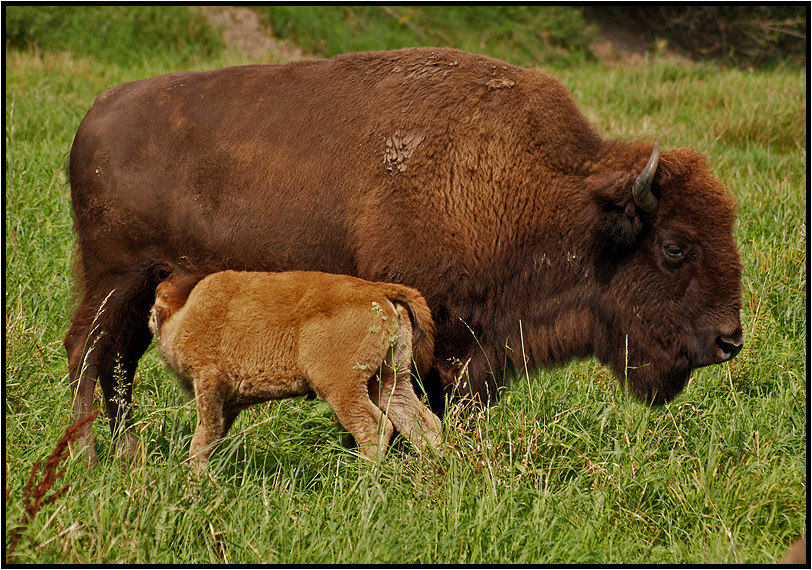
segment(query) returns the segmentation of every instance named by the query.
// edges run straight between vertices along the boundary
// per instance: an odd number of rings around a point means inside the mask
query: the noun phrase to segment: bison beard
[[[680,392],[694,368],[728,360],[741,348],[739,256],[733,239],[734,201],[700,154],[687,148],[660,152],[652,143],[605,141],[593,131],[563,86],[547,74],[454,49],[416,49],[359,53],[277,66],[246,66],[213,71],[175,73],[120,85],[101,94],[80,125],[70,155],[71,196],[85,293],[65,339],[75,391],[74,409],[77,420],[90,412],[95,379],[101,384],[113,428],[120,414],[113,370],[123,370],[124,404],[129,402],[134,367],[151,340],[146,321],[162,264],[178,265],[187,273],[203,275],[223,270],[315,270],[408,285],[424,294],[437,324],[434,363],[425,383],[433,409],[441,412],[446,395],[469,396],[491,403],[515,368],[524,369],[523,349],[534,365],[552,365],[595,354],[644,402],[666,402]],[[93,442],[89,428],[83,443]]]

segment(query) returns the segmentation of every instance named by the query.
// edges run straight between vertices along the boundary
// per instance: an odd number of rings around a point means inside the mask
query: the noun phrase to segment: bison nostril
[[[740,330],[737,330],[734,334],[729,336],[725,335],[717,337],[716,343],[718,348],[718,353],[722,361],[726,361],[735,357],[741,350],[743,346],[742,334]]]

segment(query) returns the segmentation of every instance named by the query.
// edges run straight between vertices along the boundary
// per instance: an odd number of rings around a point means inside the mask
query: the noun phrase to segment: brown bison
[[[367,282],[356,278],[315,272],[268,273],[224,271],[205,276],[188,294],[170,280],[159,283],[148,324],[167,363],[177,374],[184,389],[195,396],[198,421],[189,454],[198,471],[207,464],[214,442],[225,436],[241,410],[264,401],[303,395],[313,391],[330,404],[341,424],[353,435],[362,453],[372,459],[383,454],[395,428],[419,447],[439,444],[440,420],[420,403],[411,384],[411,363],[413,352],[417,368],[427,372],[433,356],[433,320],[424,299],[417,291],[400,285]]]
[[[332,59],[170,74],[120,85],[101,93],[79,127],[70,154],[70,183],[84,292],[65,340],[75,392],[75,416],[89,414],[95,379],[102,385],[112,429],[127,415],[116,396],[116,367],[123,371],[123,402],[129,401],[134,370],[151,337],[146,321],[163,264],[176,264],[189,273],[206,274],[224,270],[315,270],[407,285],[422,292],[436,323],[435,355],[426,386],[433,409],[441,409],[445,393],[491,400],[526,356],[538,366],[595,354],[641,399],[652,404],[669,401],[684,387],[693,369],[730,360],[740,349],[740,262],[733,236],[733,199],[698,152],[683,148],[661,153],[652,143],[604,141],[589,125],[564,87],[549,75],[454,49],[414,49],[341,55]]]

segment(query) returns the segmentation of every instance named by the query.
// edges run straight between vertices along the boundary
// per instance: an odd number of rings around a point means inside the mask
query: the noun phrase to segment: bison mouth
[[[662,375],[652,381],[641,381],[635,378],[636,374],[629,373],[629,385],[634,396],[641,401],[651,406],[658,406],[666,404],[675,398],[684,388],[690,379],[692,368],[675,370],[666,375]]]
[[[663,355],[659,358],[640,359],[647,363],[639,366],[624,362],[622,366],[616,368],[616,372],[633,396],[640,401],[652,406],[658,406],[670,402],[683,390],[690,378],[692,370],[696,368],[685,354],[681,354],[670,361]]]
[[[743,345],[742,331],[739,322],[728,325],[726,330],[715,329],[694,334],[692,339],[678,348],[666,348],[660,344],[660,350],[652,349],[651,344],[646,348],[623,347],[616,359],[613,368],[636,398],[650,405],[661,405],[669,402],[681,392],[689,381],[692,371],[696,369],[729,361],[739,353]]]
[[[730,331],[705,333],[696,337],[693,347],[694,361],[694,368],[698,368],[729,361],[737,355],[741,350],[743,346],[743,336],[741,326],[734,326]]]

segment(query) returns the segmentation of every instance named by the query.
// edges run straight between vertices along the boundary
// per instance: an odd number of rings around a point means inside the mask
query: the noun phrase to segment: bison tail
[[[425,300],[420,293],[413,289],[396,285],[392,290],[386,292],[388,299],[393,303],[400,304],[406,308],[412,324],[412,355],[417,373],[424,379],[431,366],[434,350],[434,336],[435,326],[430,310]]]

